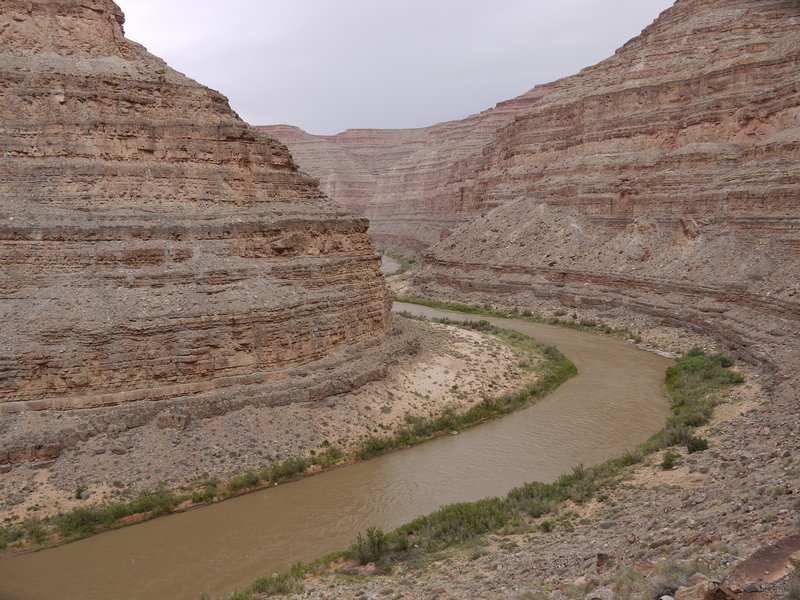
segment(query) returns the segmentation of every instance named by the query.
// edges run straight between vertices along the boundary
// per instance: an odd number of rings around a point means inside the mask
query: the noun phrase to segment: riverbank
[[[315,566],[314,575],[284,581],[283,592],[303,591],[295,597],[328,598],[556,598],[640,598],[676,594],[677,599],[702,598],[715,577],[721,577],[753,552],[792,533],[800,524],[800,467],[795,459],[800,448],[796,407],[785,401],[768,401],[755,372],[750,372],[750,381],[715,399],[719,404],[709,422],[696,430],[697,437],[710,442],[710,450],[689,453],[685,448],[670,448],[646,458],[643,464],[626,467],[620,479],[589,500],[566,501],[554,513],[496,528],[494,533],[473,539],[468,543],[419,555],[414,560],[385,565],[359,567],[340,556],[336,562]],[[753,584],[769,598],[786,597],[792,581],[785,577]],[[694,585],[693,596],[679,588]],[[269,580],[263,580],[262,591],[267,591]],[[254,592],[253,598],[266,597]]]
[[[727,395],[708,424],[696,432],[709,440],[711,449],[689,455],[682,449],[674,469],[662,469],[660,453],[641,465],[628,467],[620,481],[585,503],[566,502],[557,512],[428,556],[415,562],[398,564],[389,571],[379,566],[356,567],[343,562],[318,575],[299,582],[303,598],[514,598],[521,600],[589,598],[652,598],[667,594],[679,598],[702,598],[710,582],[725,575],[755,551],[791,534],[800,524],[800,468],[797,461],[800,434],[793,406],[765,401],[757,386],[750,383]],[[775,582],[756,582],[752,590],[762,589],[765,598],[787,598],[791,579],[783,578]],[[694,595],[677,591],[698,571]]]
[[[0,477],[0,491],[6,490],[6,534],[2,540],[11,552],[25,549],[31,542],[52,543],[45,521],[49,515],[77,510],[82,511],[57,530],[71,538],[105,528],[122,517],[124,524],[141,518],[139,506],[161,513],[179,510],[306,474],[371,455],[377,451],[369,443],[413,422],[418,428],[437,417],[463,413],[485,399],[498,398],[526,388],[540,377],[538,348],[525,346],[497,336],[447,325],[413,322],[395,316],[397,334],[415,340],[411,355],[400,355],[384,381],[369,383],[354,393],[329,398],[320,404],[298,404],[260,409],[251,407],[209,420],[195,421],[182,432],[144,427],[116,441],[125,451],[98,452],[93,440],[44,469],[18,468]],[[98,510],[100,504],[111,508]]]

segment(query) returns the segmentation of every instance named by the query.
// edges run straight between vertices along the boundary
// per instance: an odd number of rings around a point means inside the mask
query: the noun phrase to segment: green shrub
[[[0,529],[0,550],[5,549],[8,544],[15,542],[25,537],[25,530],[20,525],[10,525]]]
[[[708,449],[709,445],[708,441],[706,439],[699,437],[692,437],[687,444],[687,449],[689,454],[693,453],[706,450]]]
[[[193,491],[191,497],[192,501],[196,503],[205,503],[210,502],[218,495],[219,491],[215,486],[209,485],[205,485],[202,489]]]
[[[265,594],[269,596],[276,595],[288,595],[300,591],[297,578],[290,573],[258,578],[252,585],[250,589],[250,593]]]
[[[370,435],[362,442],[356,452],[357,459],[366,459],[391,449],[398,447],[400,443],[397,439],[387,436]]]
[[[233,476],[228,482],[226,486],[228,491],[233,492],[252,487],[256,485],[260,482],[260,477],[254,470],[248,470],[243,473]]]
[[[278,482],[288,480],[305,471],[311,465],[307,459],[299,457],[290,457],[281,462],[264,467],[262,471],[262,478],[271,482]]]
[[[312,464],[317,464],[325,468],[334,465],[343,455],[342,450],[335,446],[328,445],[325,450],[320,453],[312,459]]]
[[[364,565],[370,562],[380,562],[384,557],[388,548],[388,540],[386,535],[380,528],[374,527],[369,527],[366,532],[366,537],[359,532],[356,539],[349,549],[351,556],[357,560],[360,564]]]
[[[680,456],[672,451],[669,451],[664,454],[663,459],[660,465],[663,470],[670,470],[675,467]]]
[[[688,444],[692,437],[692,429],[687,425],[683,423],[676,423],[665,427],[663,434],[663,443],[664,447]]]
[[[78,507],[57,517],[55,523],[58,531],[63,537],[84,536],[92,534],[101,526],[109,524],[115,519],[114,514],[106,508],[100,507]]]
[[[508,522],[510,514],[506,500],[494,497],[467,503],[459,503],[447,505],[429,515],[420,517],[401,527],[395,533],[395,537],[413,536],[418,546],[427,550],[438,550],[454,544],[463,542],[488,532],[497,530]]]

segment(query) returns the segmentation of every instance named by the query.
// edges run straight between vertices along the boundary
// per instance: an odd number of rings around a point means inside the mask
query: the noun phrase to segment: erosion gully
[[[283,571],[296,561],[306,561],[347,546],[358,532],[374,525],[388,530],[448,503],[501,495],[528,480],[551,481],[578,464],[592,465],[625,451],[660,429],[669,410],[662,389],[664,372],[670,361],[617,339],[564,328],[516,320],[486,318],[496,325],[516,330],[556,346],[578,366],[579,374],[533,405],[505,417],[401,451],[219,503],[116,530],[40,552],[0,559],[0,600],[106,600],[110,598],[196,600],[203,591],[217,596],[248,587],[256,577]],[[431,317],[465,318],[463,314],[398,303],[393,308]]]

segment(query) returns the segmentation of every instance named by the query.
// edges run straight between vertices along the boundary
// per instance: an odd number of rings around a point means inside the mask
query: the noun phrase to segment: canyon
[[[553,536],[529,529],[520,534],[489,536],[483,561],[481,548],[456,548],[421,567],[405,566],[391,576],[376,575],[365,584],[335,568],[317,581],[311,597],[356,597],[401,589],[403,597],[590,598],[640,597],[617,589],[612,576],[604,576],[600,556],[609,554],[622,562],[611,571],[650,577],[655,566],[692,558],[728,570],[749,554],[796,534],[797,452],[800,374],[800,3],[783,0],[679,0],[608,59],[472,117],[415,130],[352,130],[333,136],[313,136],[285,125],[266,128],[289,146],[303,170],[317,177],[328,194],[368,216],[377,246],[422,259],[403,295],[606,323],[636,330],[651,343],[683,352],[696,345],[732,353],[755,383],[755,390],[728,400],[711,427],[703,430],[716,449],[698,459],[687,457],[679,475],[671,476],[649,463],[627,474],[635,482],[612,491],[611,505],[567,506],[561,518],[571,525]],[[750,581],[748,589],[710,591],[707,579],[689,598],[789,598],[787,578]],[[585,518],[574,534],[574,512]],[[414,588],[402,587],[412,577]]]
[[[644,327],[647,323],[685,328],[708,335],[750,361],[775,366],[796,356],[800,289],[800,224],[797,201],[800,184],[800,6],[789,1],[679,0],[613,56],[570,77],[536,87],[520,97],[468,118],[415,130],[352,130],[333,136],[312,136],[285,126],[266,128],[289,146],[304,171],[319,177],[323,190],[371,218],[370,231],[378,246],[423,257],[424,265],[407,294],[468,302],[487,302],[536,310],[571,309]]]
[[[390,356],[410,342],[387,334],[390,306],[375,252],[366,233],[368,221],[323,195],[311,177],[299,172],[285,146],[244,123],[230,108],[226,98],[175,71],[123,35],[124,14],[112,0],[5,1],[0,6],[0,113],[2,152],[0,159],[0,321],[0,469],[50,466],[66,448],[74,449],[97,436],[110,441],[146,425],[180,433],[195,419],[205,419],[247,406],[265,407],[317,401],[384,377]]]
[[[320,448],[336,430],[324,418],[353,419],[348,392],[362,395],[354,429],[375,425],[371,410],[380,409],[387,424],[403,418],[391,413],[392,391],[381,389],[380,408],[369,394],[397,360],[411,361],[420,348],[421,326],[389,319],[390,303],[373,245],[419,258],[422,268],[406,274],[405,295],[599,322],[637,332],[646,342],[680,352],[696,345],[730,352],[748,376],[748,387],[722,404],[706,434],[713,447],[666,473],[645,460],[606,498],[559,513],[554,536],[543,528],[486,541],[492,555],[460,549],[385,577],[347,566],[303,583],[312,598],[381,596],[410,581],[405,597],[535,597],[544,588],[552,599],[596,596],[566,590],[565,582],[602,573],[600,554],[616,557],[625,568],[699,557],[727,565],[797,529],[800,364],[800,4],[793,0],[680,0],[607,60],[465,119],[413,130],[350,130],[334,136],[313,136],[287,124],[254,128],[241,121],[221,94],[199,85],[123,36],[123,14],[112,0],[5,0],[0,7],[0,166],[0,319],[0,490],[36,487],[49,469],[121,468],[132,463],[149,474],[148,486],[198,478],[193,456],[208,453],[205,469],[256,466],[277,414],[283,431],[301,418]],[[499,350],[489,346],[483,362],[457,356],[459,369],[486,372]],[[75,477],[53,483],[80,503]],[[293,439],[281,457],[309,450]],[[602,597],[617,597],[608,580]],[[435,362],[429,338],[424,360]]]

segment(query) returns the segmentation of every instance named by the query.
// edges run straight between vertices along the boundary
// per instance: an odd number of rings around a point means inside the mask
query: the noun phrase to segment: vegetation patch
[[[438,322],[492,334],[525,356],[523,364],[538,375],[536,380],[518,391],[497,397],[484,397],[481,402],[462,412],[447,408],[437,415],[429,417],[406,415],[405,422],[389,435],[370,435],[360,444],[355,453],[357,458],[366,459],[392,449],[412,446],[438,435],[455,431],[507,414],[543,396],[565,380],[578,374],[575,365],[553,346],[540,344],[532,338],[511,330],[499,328],[486,321],[455,321],[448,319],[434,319]],[[402,312],[403,316],[412,316]]]
[[[390,252],[385,250],[379,250],[380,254],[391,258],[399,264],[398,270],[387,275],[390,276],[400,275],[408,271],[417,265],[417,260],[399,253]]]
[[[617,335],[629,339],[633,339],[637,344],[642,341],[641,335],[627,328],[619,328],[604,324],[593,319],[579,319],[576,313],[564,318],[567,311],[559,310],[551,317],[535,314],[531,310],[518,308],[504,309],[494,307],[488,304],[480,305],[473,304],[469,305],[432,300],[424,298],[394,296],[393,301],[425,306],[438,309],[499,318],[515,319],[544,324],[561,326],[579,330]]]
[[[433,437],[467,427],[488,419],[504,415],[542,396],[566,379],[578,373],[574,365],[553,346],[543,346],[528,336],[493,326],[486,321],[472,322],[458,322],[445,319],[438,321],[494,335],[525,357],[524,366],[537,374],[537,380],[514,394],[507,394],[496,398],[484,397],[480,403],[461,413],[449,407],[437,415],[427,417],[406,415],[404,423],[389,435],[370,435],[349,455],[329,443],[322,444],[325,449],[308,457],[292,457],[233,475],[225,482],[209,481],[197,482],[179,490],[161,489],[151,492],[142,492],[131,501],[79,507],[47,518],[31,517],[22,522],[0,527],[0,551],[11,545],[20,548],[73,541],[113,527],[149,519],[171,512],[187,501],[195,505],[210,503],[268,485],[290,481],[306,474],[312,465],[328,468],[340,462],[356,459],[366,459],[389,450],[415,445]]]
[[[355,541],[343,555],[361,564],[368,562],[392,564],[401,561],[411,562],[426,554],[440,551],[450,546],[475,540],[486,534],[512,530],[528,519],[538,519],[554,512],[566,500],[583,503],[614,483],[624,468],[642,461],[645,456],[673,445],[686,434],[685,444],[697,439],[692,435],[693,428],[707,422],[719,393],[726,388],[745,381],[741,374],[730,369],[732,361],[723,354],[709,355],[698,349],[692,349],[667,370],[665,386],[673,410],[664,429],[629,452],[590,468],[579,466],[552,483],[530,482],[512,490],[503,498],[490,498],[472,502],[447,505],[430,514],[416,519],[387,534],[375,526],[368,529],[366,535],[359,533]],[[684,583],[689,574],[703,570],[693,563],[687,567],[671,563],[660,567],[650,586],[652,593],[661,595],[672,592]],[[543,519],[532,525],[544,533],[559,527],[569,530],[572,525]],[[317,562],[305,567],[298,566],[293,570],[295,581],[321,564]],[[614,584],[620,589],[628,588],[639,575],[635,574]],[[241,597],[245,600],[257,600],[257,595]]]

